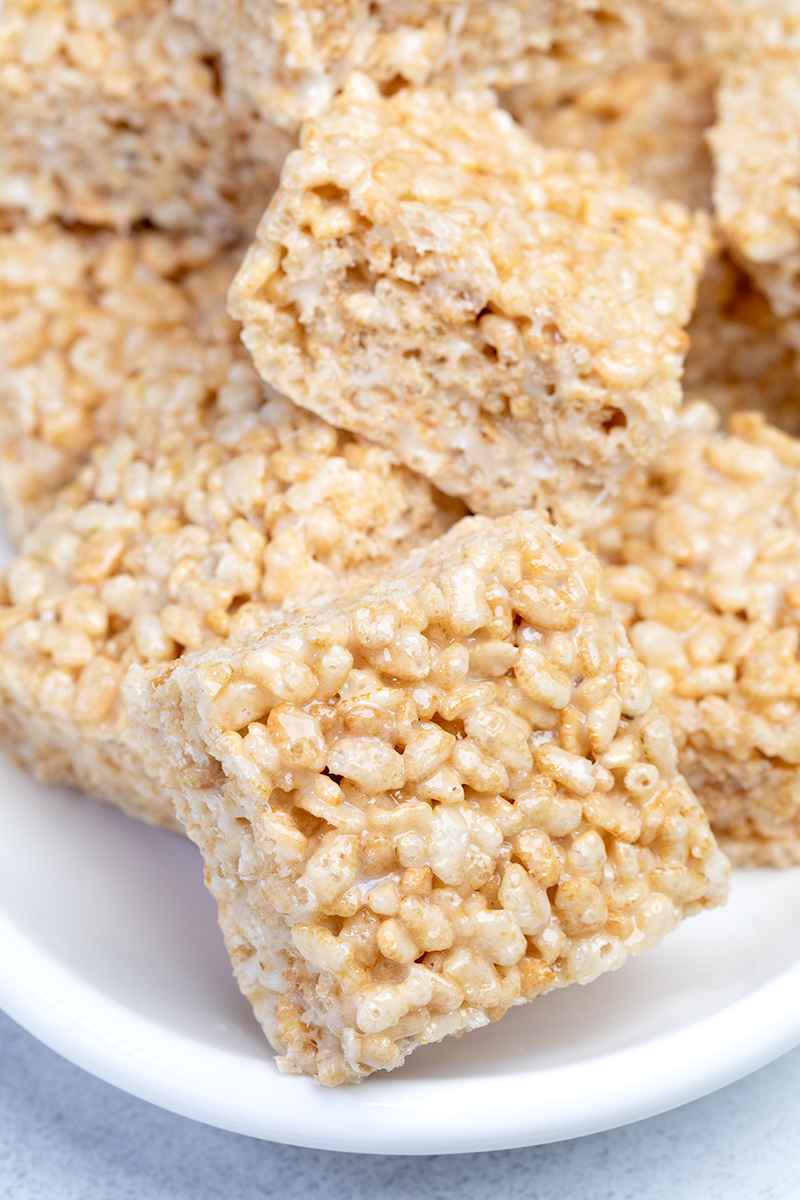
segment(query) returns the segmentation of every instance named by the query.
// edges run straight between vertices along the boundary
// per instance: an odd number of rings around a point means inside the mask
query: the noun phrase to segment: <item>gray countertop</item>
[[[54,1054],[0,1013],[0,1197],[4,1200],[246,1200],[450,1200],[685,1200],[798,1200],[800,1190],[800,1048],[734,1085],[675,1111],[618,1130],[548,1146],[479,1154],[414,1158],[341,1154],[276,1145],[206,1127],[139,1101],[94,1078]]]

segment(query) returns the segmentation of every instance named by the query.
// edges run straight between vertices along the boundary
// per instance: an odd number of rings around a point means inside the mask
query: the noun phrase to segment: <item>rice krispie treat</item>
[[[713,403],[725,420],[736,410],[760,409],[773,424],[796,436],[800,433],[800,364],[793,324],[775,317],[766,298],[755,288],[751,279],[726,253],[711,259],[699,286],[697,305],[687,329],[691,342],[682,382],[686,401],[702,398]]]
[[[69,289],[50,293],[54,310],[37,331],[40,359],[77,367],[72,390],[62,389],[65,413],[81,413],[88,379],[94,388],[93,430],[110,429],[71,483],[50,500],[49,511],[33,524],[5,578],[0,609],[0,739],[11,756],[42,779],[72,783],[139,816],[165,823],[174,821],[171,804],[140,765],[118,695],[119,682],[130,662],[166,661],[186,651],[269,624],[281,608],[305,610],[338,595],[446,529],[463,511],[377,448],[365,446],[280,397],[268,397],[238,340],[238,329],[223,311],[234,264],[226,253],[174,284],[134,270],[158,246],[163,266],[170,241],[162,236],[149,247],[113,237]],[[85,267],[85,238],[71,233],[74,261]],[[175,263],[181,263],[182,242],[174,239]],[[80,335],[65,355],[75,329]]]
[[[175,18],[169,0],[6,0],[0,7],[0,207],[39,222],[51,217],[127,229],[144,218],[164,228],[213,232],[217,237],[251,232],[275,185],[290,140],[256,112],[218,68],[212,50],[188,22]]]
[[[725,70],[717,96],[718,121],[708,135],[715,161],[714,200],[717,217],[733,248],[769,298],[776,316],[795,316],[800,309],[800,57],[800,9],[793,3],[759,4],[746,21],[740,13],[735,19],[736,38],[731,62]]]
[[[630,464],[651,459],[671,429],[681,395],[678,379],[688,342],[684,330],[709,242],[705,218],[672,201],[659,205],[616,175],[602,174],[588,157],[538,147],[486,93],[462,93],[453,101],[437,90],[404,90],[385,100],[366,76],[355,75],[324,117],[305,125],[301,149],[289,155],[277,193],[231,289],[231,312],[244,322],[243,339],[264,379],[336,425],[370,437],[475,510],[493,515],[535,505],[552,505],[565,525],[580,524],[615,486]]]
[[[177,0],[176,11],[189,17],[222,52],[231,75],[241,82],[266,116],[289,129],[296,129],[302,120],[323,112],[351,69],[364,70],[389,92],[407,83],[418,86],[432,82],[447,85],[507,88],[528,82],[539,100],[554,104],[564,93],[645,56],[654,31],[663,20],[660,4],[650,0],[488,0],[379,0],[369,5],[353,0],[322,4],[309,0],[240,0],[235,6],[224,0]]]
[[[234,325],[224,314],[225,290],[243,250],[222,252],[211,240],[197,236],[177,237],[149,231],[123,238],[108,231],[69,231],[54,222],[39,227],[23,225],[0,235],[0,494],[12,535],[17,541],[51,505],[60,487],[72,481],[94,445],[126,429],[141,441],[154,435],[152,423],[145,425],[145,411],[159,416],[158,395],[168,411],[170,396],[193,395],[196,403],[224,382],[232,362],[242,360]]]
[[[703,133],[714,122],[714,90],[717,78],[712,65],[705,61],[685,63],[673,58],[633,65],[596,82],[554,107],[543,107],[531,87],[517,88],[503,98],[503,103],[541,145],[592,151],[603,169],[623,171],[631,182],[644,188],[658,199],[675,198],[691,208],[711,206],[711,160]]]
[[[735,864],[783,866],[800,861],[800,442],[768,424],[761,413],[738,413],[731,420],[729,434],[717,431],[715,413],[706,405],[696,405],[686,414],[686,428],[651,470],[648,490],[619,515],[608,578],[638,657],[648,666],[658,704],[669,720],[678,746],[679,766],[702,803],[723,846]]]
[[[413,1048],[499,1020],[509,1007],[573,982],[586,983],[657,943],[684,916],[725,899],[728,869],[703,812],[678,771],[668,723],[652,709],[647,678],[615,617],[597,559],[536,512],[498,519],[467,518],[417,560],[418,568],[349,605],[274,628],[243,645],[214,647],[162,668],[130,670],[123,690],[153,772],[159,768],[190,836],[200,845],[236,976],[279,1056],[279,1067],[332,1085],[398,1066]]]

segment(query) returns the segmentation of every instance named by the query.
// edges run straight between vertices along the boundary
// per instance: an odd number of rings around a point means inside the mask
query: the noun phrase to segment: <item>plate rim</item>
[[[531,1146],[598,1133],[665,1112],[737,1081],[800,1043],[800,961],[717,1011],[674,1031],[574,1063],[519,1073],[510,1088],[507,1075],[482,1077],[482,1088],[495,1116],[489,1133],[480,1134],[464,1118],[464,1081],[450,1078],[428,1087],[427,1102],[419,1104],[418,1081],[394,1082],[396,1104],[382,1099],[358,1108],[361,1128],[352,1131],[353,1106],[347,1104],[338,1113],[331,1102],[336,1093],[304,1080],[287,1081],[289,1088],[314,1087],[315,1106],[325,1109],[332,1122],[328,1133],[298,1128],[294,1103],[283,1093],[255,1117],[227,1094],[224,1104],[212,1113],[198,1088],[197,1072],[189,1069],[175,1075],[175,1056],[196,1049],[198,1041],[125,1007],[43,949],[0,910],[0,1006],[17,1023],[58,1054],[111,1085],[176,1114],[235,1133],[301,1147],[356,1153],[413,1155],[450,1154]],[[235,1052],[204,1044],[202,1063],[229,1063]],[[450,1106],[449,1124],[424,1128],[426,1109]],[[561,1086],[531,1098],[520,1108],[519,1097],[532,1084]],[[123,1038],[113,1036],[115,1024],[128,1032]],[[569,1089],[576,1079],[584,1085],[577,1093]],[[255,1074],[269,1061],[253,1064]]]

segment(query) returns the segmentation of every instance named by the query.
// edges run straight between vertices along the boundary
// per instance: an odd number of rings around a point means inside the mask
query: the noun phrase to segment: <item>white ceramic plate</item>
[[[739,873],[728,908],[690,920],[658,948],[585,988],[575,986],[513,1011],[495,1026],[415,1052],[403,1069],[355,1087],[325,1090],[304,1078],[280,1076],[248,1007],[234,985],[195,847],[173,835],[143,826],[74,793],[40,786],[0,762],[0,1006],[42,1041],[85,1069],[136,1096],[212,1125],[279,1142],[347,1151],[423,1154],[517,1147],[587,1134],[658,1113],[733,1081],[800,1042],[800,871]]]

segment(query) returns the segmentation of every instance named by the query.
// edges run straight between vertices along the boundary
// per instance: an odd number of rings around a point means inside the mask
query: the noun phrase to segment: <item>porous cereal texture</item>
[[[728,434],[715,429],[716,416],[708,406],[696,405],[686,414],[686,427],[651,470],[647,490],[618,517],[616,546],[607,575],[637,655],[648,666],[657,702],[670,721],[678,749],[680,767],[708,813],[721,844],[736,865],[783,866],[800,863],[800,557],[800,442],[768,424],[762,413],[737,413],[731,420]]]
[[[364,75],[355,75],[324,117],[305,125],[300,149],[287,158],[281,183],[231,289],[231,312],[243,321],[245,341],[263,378],[334,424],[368,436],[476,511],[495,515],[534,505],[551,505],[566,526],[577,526],[614,487],[632,463],[651,459],[671,429],[681,396],[679,377],[688,342],[684,331],[709,243],[706,220],[674,202],[658,203],[582,156],[538,147],[486,93],[462,93],[453,100],[436,90],[407,89],[386,100]]]
[[[794,322],[776,318],[765,296],[758,291],[752,279],[724,252],[710,261],[698,288],[698,301],[687,329],[691,345],[686,359],[682,385],[686,402],[701,398],[712,402],[726,422],[733,412],[750,408],[762,411],[770,422],[795,436],[800,434],[800,342]]]
[[[280,609],[306,609],[359,586],[402,554],[442,532],[464,511],[389,458],[264,390],[223,307],[237,256],[225,253],[174,283],[139,270],[155,245],[164,262],[170,242],[107,238],[105,252],[88,261],[82,234],[59,235],[74,246],[59,252],[77,267],[75,286],[52,294],[55,308],[37,330],[39,362],[77,368],[64,398],[66,414],[83,413],[87,381],[94,387],[89,425],[104,434],[75,476],[22,538],[21,552],[6,573],[0,616],[0,735],[9,754],[41,778],[72,783],[137,815],[167,824],[175,822],[170,802],[141,766],[117,692],[128,664],[169,660],[188,650],[269,624]],[[183,243],[175,239],[175,263],[182,263]]]
[[[142,219],[168,229],[201,231],[223,237],[251,232],[275,185],[290,139],[257,113],[217,67],[213,51],[190,24],[174,15],[169,0],[6,0],[0,8],[0,208],[39,222],[51,217],[126,230]]]
[[[499,1020],[509,1007],[573,982],[588,982],[656,943],[686,915],[724,900],[728,871],[703,812],[679,773],[668,723],[652,709],[646,671],[633,656],[595,557],[534,511],[497,520],[469,517],[408,564],[409,571],[349,605],[276,627],[240,646],[213,647],[169,666],[130,670],[124,686],[131,719],[189,834],[201,847],[234,969],[286,1072],[311,1074],[328,1086],[398,1066],[413,1048]]]
[[[631,66],[597,81],[554,107],[542,107],[535,89],[523,87],[512,90],[502,101],[538,143],[550,147],[592,151],[602,169],[623,171],[631,183],[644,188],[659,200],[674,198],[692,208],[711,207],[712,165],[703,132],[713,123],[716,74],[708,61],[653,60]]]
[[[236,346],[236,330],[224,313],[225,290],[243,250],[223,254],[211,240],[197,236],[177,237],[151,232],[122,237],[107,231],[68,231],[55,222],[38,227],[23,224],[0,235],[0,495],[12,536],[18,541],[51,506],[60,487],[72,481],[94,445],[126,429],[142,441],[153,436],[144,414],[158,414],[161,401],[167,412],[181,402],[193,413],[208,389],[220,387],[232,362],[243,358]]]
[[[708,135],[715,160],[714,203],[718,220],[730,243],[769,298],[777,317],[795,316],[800,308],[800,55],[800,13],[795,2],[759,6],[753,14],[735,19],[736,41],[717,95],[718,120]]]
[[[355,0],[323,4],[306,0],[177,0],[176,10],[195,21],[211,42],[220,47],[231,74],[244,86],[265,115],[289,129],[296,129],[302,120],[322,113],[351,70],[363,70],[389,91],[406,84],[508,88],[529,81],[538,97],[554,103],[562,94],[642,57],[663,19],[659,4],[646,0],[469,0],[463,4],[439,0],[383,0],[367,5]]]

